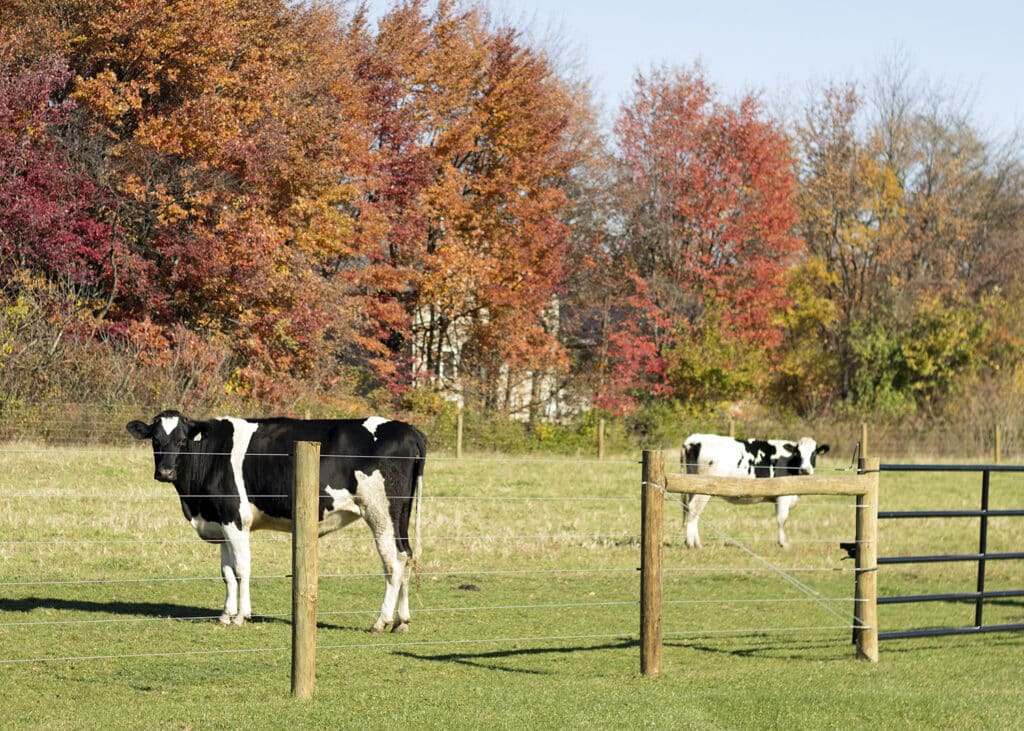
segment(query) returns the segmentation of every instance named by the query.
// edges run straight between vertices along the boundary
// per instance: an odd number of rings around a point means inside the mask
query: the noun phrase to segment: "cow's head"
[[[828,444],[817,445],[815,439],[804,437],[794,443],[790,442],[783,445],[783,452],[789,455],[785,465],[791,473],[802,475],[812,475],[816,466],[816,459],[818,455],[827,453],[830,448]]]
[[[164,482],[174,482],[178,477],[181,455],[190,451],[190,442],[198,440],[202,436],[203,424],[191,421],[178,411],[164,411],[157,415],[151,424],[136,420],[128,423],[125,428],[137,439],[151,439],[153,447],[155,464],[154,479]]]

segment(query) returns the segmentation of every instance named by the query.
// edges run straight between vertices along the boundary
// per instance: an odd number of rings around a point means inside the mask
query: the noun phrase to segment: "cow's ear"
[[[817,447],[816,454],[824,454],[829,452],[830,448],[829,444],[822,444]]]
[[[189,421],[185,423],[186,434],[189,440],[199,442],[206,434],[208,425],[204,422],[193,422]]]
[[[797,453],[798,449],[798,445],[795,443],[786,443],[782,445],[782,449],[791,456]]]
[[[152,425],[138,420],[134,420],[126,424],[126,428],[129,433],[137,439],[146,439],[152,437]]]

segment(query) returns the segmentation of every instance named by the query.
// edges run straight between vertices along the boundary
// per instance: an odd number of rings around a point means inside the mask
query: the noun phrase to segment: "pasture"
[[[367,633],[381,600],[380,565],[365,525],[359,523],[321,540],[316,696],[300,702],[289,696],[291,551],[288,535],[257,531],[253,539],[253,610],[257,617],[242,629],[217,625],[223,593],[216,547],[200,542],[183,518],[172,487],[153,482],[150,449],[59,449],[12,445],[0,448],[0,704],[8,728],[341,728],[620,727],[691,728],[1013,727],[1024,712],[1024,636],[1019,633],[883,641],[878,665],[856,660],[850,641],[853,575],[837,543],[854,539],[853,498],[803,497],[786,524],[792,547],[776,547],[772,505],[736,506],[714,499],[702,516],[703,550],[686,550],[678,499],[666,502],[664,661],[662,678],[641,678],[639,671],[639,457],[599,461],[490,456],[428,459],[422,517],[423,561],[412,597],[412,630],[405,635]],[[881,509],[977,508],[980,477],[960,474],[883,474]],[[975,520],[882,521],[879,553],[885,555],[977,550]],[[973,565],[882,566],[879,595],[974,590]],[[974,605],[926,603],[879,608],[881,629],[971,623]],[[990,551],[1018,550],[1024,542],[1024,519],[994,519],[989,528]],[[1024,481],[1019,474],[992,477],[992,508],[1024,507]],[[989,563],[989,589],[1024,587],[1024,561]],[[1024,602],[1010,600],[988,604],[985,622],[1024,622]]]

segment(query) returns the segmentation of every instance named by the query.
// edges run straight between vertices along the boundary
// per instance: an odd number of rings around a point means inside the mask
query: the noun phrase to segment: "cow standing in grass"
[[[422,483],[427,441],[422,433],[406,423],[376,417],[347,420],[244,419],[227,417],[195,422],[176,411],[163,411],[149,423],[134,420],[125,426],[136,439],[151,439],[155,461],[154,479],[175,485],[185,517],[203,540],[220,544],[222,575],[227,589],[221,623],[241,625],[252,615],[250,592],[250,532],[258,528],[291,531],[293,480],[292,453],[296,441],[320,442],[319,531],[320,535],[339,529],[361,517],[369,526],[384,568],[385,596],[373,631],[380,632],[393,622],[393,631],[407,631],[410,618],[408,592],[412,553],[408,533],[412,503]]]
[[[726,477],[761,478],[783,477],[814,474],[817,456],[829,452],[829,444],[818,445],[813,439],[805,437],[795,442],[783,440],[738,439],[712,434],[692,434],[684,441],[681,456],[684,473]],[[683,500],[687,547],[698,549],[701,545],[698,527],[699,516],[712,496],[699,494],[685,494]],[[785,548],[788,544],[784,529],[790,510],[798,502],[798,495],[786,495],[777,497],[726,497],[731,502],[745,504],[760,502],[775,502],[779,545]]]

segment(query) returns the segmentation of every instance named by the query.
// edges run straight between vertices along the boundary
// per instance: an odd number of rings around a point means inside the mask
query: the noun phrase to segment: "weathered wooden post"
[[[463,411],[460,406],[457,413],[456,444],[456,458],[460,460],[462,456],[463,434]]]
[[[598,432],[598,460],[603,462],[605,454],[605,418],[599,419]]]
[[[855,583],[854,635],[858,657],[873,662],[878,662],[877,565],[878,541],[879,463],[879,459],[863,457],[863,451],[858,463],[859,472],[869,477],[867,491],[856,498],[856,560]]]
[[[320,444],[312,442],[296,442],[294,456],[293,525],[293,600],[292,623],[292,665],[291,690],[293,695],[304,700],[312,698],[315,685],[316,610],[318,587],[318,509]]]
[[[644,451],[642,458],[641,594],[640,605],[641,621],[640,625],[641,673],[645,676],[656,677],[660,675],[662,666],[662,564],[663,556],[665,471],[663,451]]]
[[[994,429],[994,464],[999,465],[1001,462],[1001,430],[999,425],[996,425]]]

